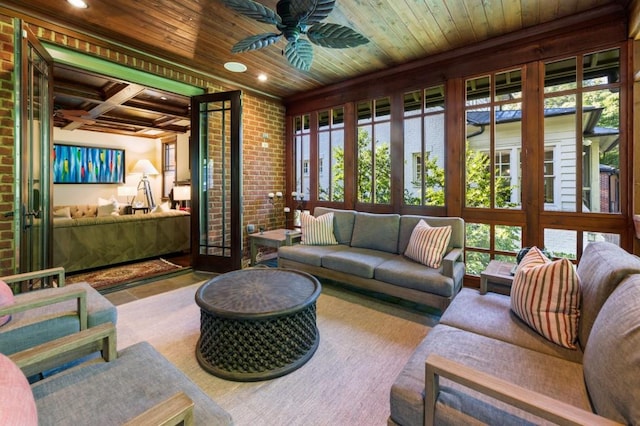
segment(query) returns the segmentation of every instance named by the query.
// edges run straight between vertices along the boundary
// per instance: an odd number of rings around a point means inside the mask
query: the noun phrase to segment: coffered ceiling
[[[417,0],[338,0],[332,13],[323,21],[348,26],[371,40],[368,44],[348,49],[333,49],[314,46],[314,59],[309,71],[301,71],[291,66],[283,55],[284,40],[257,51],[234,54],[230,50],[236,42],[252,35],[276,31],[273,25],[258,22],[226,8],[221,0],[87,0],[88,9],[75,9],[66,0],[1,0],[0,5],[28,21],[41,25],[61,26],[112,43],[123,45],[182,66],[193,68],[221,81],[231,87],[250,89],[269,97],[282,98],[392,67],[519,30],[598,8],[625,9],[629,7],[629,0]],[[177,109],[184,108],[184,103],[176,98],[176,105],[151,118],[168,129],[179,124]],[[129,102],[143,120],[155,92],[142,90],[139,96]],[[97,105],[85,99],[86,105],[76,99],[65,104],[65,109],[93,110]],[[241,62],[247,66],[247,72],[235,73],[225,70],[224,64],[230,61]],[[72,79],[57,85],[60,99],[73,87]],[[261,4],[276,11],[277,0],[259,0]],[[121,110],[114,108],[109,113],[114,120]],[[267,81],[258,81],[258,75],[264,73]],[[71,76],[64,71],[58,71],[59,76]],[[117,92],[119,83],[111,88]]]

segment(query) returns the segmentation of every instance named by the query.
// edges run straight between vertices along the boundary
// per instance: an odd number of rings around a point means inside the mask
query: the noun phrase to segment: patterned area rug
[[[71,284],[86,281],[94,288],[101,291],[123,285],[145,280],[182,269],[184,268],[161,258],[94,271],[75,274],[66,277],[66,284]]]

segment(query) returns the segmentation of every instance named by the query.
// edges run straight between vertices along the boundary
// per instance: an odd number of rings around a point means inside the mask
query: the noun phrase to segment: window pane
[[[606,89],[587,92],[583,93],[584,122],[583,153],[583,202],[588,212],[618,213],[621,211],[619,197],[620,192],[619,123],[619,93]]]
[[[489,103],[491,99],[491,86],[490,88],[491,80],[489,75],[477,78],[467,80],[466,85],[466,105],[471,106]]]
[[[619,74],[620,53],[620,49],[613,49],[584,55],[583,60],[583,87],[611,84],[615,83],[619,83],[620,73]]]
[[[490,111],[487,109],[476,109],[467,112],[467,136],[465,170],[466,193],[465,200],[466,207],[490,207],[491,187],[490,183],[491,175],[491,160],[489,155],[490,143],[490,132],[486,132],[485,129],[489,121]]]
[[[620,246],[620,234],[616,234],[597,232],[593,232],[589,231],[583,233],[583,242],[585,247],[592,242],[605,241]]]
[[[296,116],[294,122],[295,131],[294,138],[296,169],[296,176],[295,191],[304,195],[304,199],[309,200],[309,172],[310,150],[310,115]]]
[[[485,249],[490,249],[490,226],[486,224],[472,223],[465,223],[466,235],[466,247],[480,248]]]
[[[545,99],[544,119],[545,171],[545,211],[560,211],[577,212],[576,199],[578,182],[577,177],[576,151],[577,147],[576,134],[576,95],[567,95]]]
[[[544,229],[544,247],[550,252],[553,257],[558,258],[562,257],[574,260],[577,259],[577,231],[570,230],[548,229]]]
[[[445,158],[444,119],[444,87],[441,85],[405,94],[404,105],[404,205],[419,205],[444,206],[444,193],[445,177],[444,162]]]
[[[490,261],[490,255],[487,253],[483,253],[467,250],[465,256],[466,273],[469,275],[473,275],[478,276],[485,270]]]
[[[545,87],[544,92],[549,93],[567,90],[576,89],[576,58],[574,57],[559,61],[547,63],[545,65]]]
[[[327,201],[344,201],[344,110],[341,106],[334,109],[318,112],[318,165],[317,163],[318,200]]]
[[[506,251],[517,253],[522,247],[522,228],[518,226],[495,225],[495,250]]]
[[[494,97],[495,101],[507,101],[522,98],[522,71],[519,69],[497,74],[495,75],[495,84],[496,84]]]
[[[358,201],[368,203],[375,203],[386,204],[390,203],[391,183],[390,138],[390,105],[389,98],[381,98],[376,100],[358,103],[358,150],[357,167],[358,177],[357,181]],[[374,110],[375,116],[371,117]]]

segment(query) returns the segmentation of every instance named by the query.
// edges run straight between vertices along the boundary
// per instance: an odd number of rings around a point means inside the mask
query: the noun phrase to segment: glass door
[[[16,248],[19,255],[17,266],[20,273],[51,267],[52,258],[51,245],[52,238],[51,205],[51,172],[50,165],[51,159],[52,121],[52,59],[33,34],[21,25],[16,25],[17,30],[16,39],[22,42],[17,44],[18,50],[16,63],[19,68],[20,80],[18,90],[20,94],[17,118],[18,127],[16,146],[18,155],[16,163],[18,179],[15,216],[18,239]]]
[[[191,129],[190,154],[192,181],[191,239],[192,265],[195,270],[218,272],[225,272],[242,268],[242,207],[241,200],[242,186],[241,91],[233,91],[193,96],[191,103]]]

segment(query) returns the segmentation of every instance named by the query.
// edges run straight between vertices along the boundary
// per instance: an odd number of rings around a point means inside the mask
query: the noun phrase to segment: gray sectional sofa
[[[462,287],[465,270],[463,258],[464,236],[464,221],[460,218],[389,214],[376,214],[318,207],[313,211],[316,217],[330,212],[334,212],[334,234],[339,245],[307,245],[301,244],[279,247],[278,252],[278,266],[304,271],[316,276],[329,279],[367,290],[381,293],[437,308],[444,311]],[[403,256],[415,225],[422,219],[432,227],[452,226],[452,232],[450,242],[441,265],[438,269],[431,268]]]
[[[576,424],[606,424],[610,420],[625,424],[640,424],[640,265],[639,258],[610,243],[598,242],[587,246],[576,270],[580,278],[581,298],[577,350],[566,349],[548,341],[531,329],[510,310],[510,296],[490,293],[482,295],[475,289],[463,289],[442,316],[440,323],[431,330],[400,373],[391,389],[389,425],[451,424],[515,424],[567,423],[566,418],[569,412]],[[503,395],[501,402],[489,397],[490,393]]]

